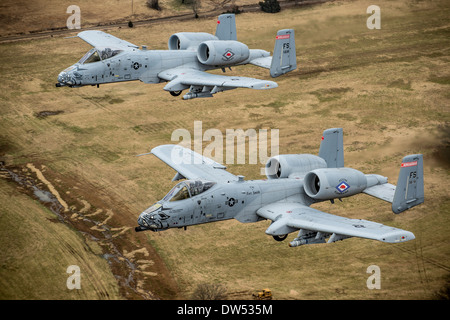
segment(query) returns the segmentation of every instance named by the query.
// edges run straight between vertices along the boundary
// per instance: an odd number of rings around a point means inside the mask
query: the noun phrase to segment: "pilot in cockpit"
[[[82,64],[86,64],[95,62],[108,59],[122,52],[124,50],[118,50],[107,47],[108,48],[93,48],[86,53],[79,61],[78,63]]]
[[[163,201],[176,201],[186,199],[197,195],[204,192],[212,187],[216,183],[211,181],[191,180],[187,180],[177,184],[163,199]]]

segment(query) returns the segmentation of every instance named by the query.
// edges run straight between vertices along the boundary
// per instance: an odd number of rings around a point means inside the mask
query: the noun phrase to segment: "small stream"
[[[107,260],[116,279],[121,287],[132,291],[144,299],[156,299],[151,293],[145,293],[137,290],[135,286],[136,282],[135,278],[136,266],[132,261],[123,255],[112,241],[112,235],[110,226],[94,220],[72,207],[67,212],[55,196],[51,192],[42,189],[37,185],[35,180],[30,176],[19,174],[1,165],[0,170],[4,178],[9,179],[25,189],[30,193],[53,212],[60,222],[73,226],[69,219],[74,213],[81,217],[84,223],[95,225],[97,230],[101,229],[102,240],[87,232],[79,230],[76,231],[84,235],[85,239],[87,238],[98,243],[104,252],[101,257]],[[126,277],[120,274],[114,274],[113,264],[122,265],[117,269],[128,269]]]

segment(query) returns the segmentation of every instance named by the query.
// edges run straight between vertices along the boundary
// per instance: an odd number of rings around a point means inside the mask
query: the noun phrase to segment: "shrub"
[[[192,299],[195,300],[221,300],[225,299],[226,295],[226,288],[223,286],[219,284],[213,284],[201,283],[203,284],[199,284],[195,290],[192,295]]]
[[[280,11],[281,9],[280,5],[278,1],[279,0],[264,0],[264,2],[259,2],[259,4],[261,8],[262,11],[270,13],[276,13]]]
[[[159,0],[147,0],[146,4],[148,5],[146,6],[152,9],[157,10],[159,11],[162,10],[160,6],[159,5]]]

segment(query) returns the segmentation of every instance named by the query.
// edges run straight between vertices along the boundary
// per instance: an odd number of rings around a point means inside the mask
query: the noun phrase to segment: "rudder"
[[[277,77],[293,70],[297,68],[296,58],[295,37],[293,29],[285,29],[277,31],[277,33],[273,55],[270,70],[270,75],[273,77]]]
[[[392,205],[392,209],[394,213],[399,213],[424,202],[424,192],[423,169],[423,155],[421,154],[407,155],[403,158],[399,175]]]
[[[236,41],[237,39],[235,16],[234,14],[223,14],[218,17],[215,36],[220,40],[232,40]]]
[[[332,128],[324,131],[323,133],[322,140],[319,151],[319,157],[323,158],[326,162],[328,168],[335,168],[344,167],[343,141],[343,128]]]

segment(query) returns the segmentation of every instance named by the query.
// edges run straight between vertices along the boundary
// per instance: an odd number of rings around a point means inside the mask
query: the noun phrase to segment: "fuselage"
[[[158,76],[161,72],[175,68],[188,68],[203,71],[221,68],[225,66],[212,66],[203,64],[199,62],[196,50],[152,50],[132,48],[125,50],[115,50],[108,48],[102,50],[93,48],[78,62],[61,72],[58,77],[58,82],[57,86],[62,86],[77,87],[89,85],[97,85],[109,83],[128,81],[140,80],[146,83],[158,83],[168,81]],[[227,65],[226,67],[245,64],[253,59],[270,55],[266,50],[250,50],[250,57],[241,63]],[[105,53],[106,49],[110,50]]]
[[[171,228],[181,227],[235,218],[242,223],[255,222],[263,219],[256,214],[257,210],[266,205],[274,202],[283,200],[303,203],[308,206],[315,202],[304,193],[302,179],[285,179],[281,180],[259,180],[237,181],[226,183],[215,184],[207,190],[197,195],[174,201],[162,199],[141,213],[138,220],[139,227],[138,231],[149,229],[155,231]]]

